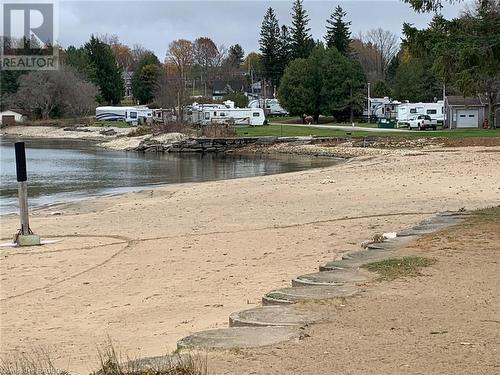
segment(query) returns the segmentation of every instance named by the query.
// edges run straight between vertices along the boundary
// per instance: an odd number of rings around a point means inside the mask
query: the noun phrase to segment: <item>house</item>
[[[21,113],[9,110],[4,111],[0,112],[0,124],[2,124],[2,126],[14,125],[16,123],[23,122],[25,118]]]
[[[218,79],[214,80],[213,84],[212,93],[212,100],[217,101],[223,100],[224,96],[230,93],[237,92],[243,92],[245,88],[245,82],[242,76],[240,79],[236,78],[229,81],[226,81]]]
[[[482,128],[485,120],[487,117],[487,104],[482,102],[479,97],[448,96],[445,99],[445,126],[452,129],[457,128]]]

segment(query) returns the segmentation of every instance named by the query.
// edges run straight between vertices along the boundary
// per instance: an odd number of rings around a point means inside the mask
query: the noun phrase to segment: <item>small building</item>
[[[487,117],[487,104],[482,102],[479,97],[448,96],[445,99],[445,126],[452,129],[457,128],[482,128],[485,120]]]
[[[0,124],[2,124],[2,126],[14,125],[15,123],[19,123],[24,121],[25,118],[21,113],[10,110],[8,110],[0,112]]]

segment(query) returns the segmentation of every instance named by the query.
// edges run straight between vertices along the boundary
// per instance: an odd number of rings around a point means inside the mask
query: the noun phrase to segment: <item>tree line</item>
[[[448,92],[466,95],[486,94],[491,108],[498,98],[499,78],[499,1],[478,0],[475,8],[450,21],[436,15],[427,28],[419,30],[408,24],[403,24],[403,39],[388,31],[378,28],[352,36],[347,13],[338,5],[325,21],[325,32],[323,40],[314,40],[310,32],[310,18],[301,0],[294,0],[291,10],[291,25],[280,24],[273,8],[269,8],[264,15],[259,37],[259,51],[246,53],[238,43],[228,48],[207,37],[200,37],[192,41],[181,39],[169,43],[163,62],[152,52],[140,45],[126,46],[114,35],[92,35],[86,43],[79,47],[72,46],[60,50],[61,72],[49,72],[1,71],[2,108],[11,107],[22,109],[33,117],[81,116],[91,114],[97,104],[120,104],[124,97],[123,72],[131,75],[132,94],[135,102],[182,110],[183,106],[193,101],[211,101],[212,88],[217,81],[229,84],[235,92],[229,96],[241,106],[247,105],[247,98],[240,93],[253,82],[264,81],[263,87],[271,86],[267,96],[277,95],[282,105],[295,115],[312,115],[317,121],[320,114],[331,115],[340,120],[352,119],[354,115],[360,114],[365,105],[367,82],[372,82],[372,97],[389,96],[400,100],[431,101],[441,97],[444,83]],[[403,0],[419,11],[437,10],[442,5],[440,0]]]

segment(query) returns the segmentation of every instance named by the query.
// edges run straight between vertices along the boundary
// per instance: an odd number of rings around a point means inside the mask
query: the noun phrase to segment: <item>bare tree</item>
[[[95,110],[97,89],[92,83],[86,81],[79,76],[74,69],[64,65],[60,70],[37,71],[33,71],[19,78],[19,87],[17,92],[8,98],[9,103],[14,107],[28,113],[33,118],[38,118],[47,119],[55,113],[67,116],[81,116],[86,115]]]
[[[182,119],[182,104],[184,101],[186,94],[186,86],[193,63],[193,43],[184,39],[180,39],[170,43],[167,53],[167,69],[170,65],[173,71],[172,78],[176,79],[177,93],[177,112],[178,118]]]
[[[382,28],[378,28],[367,31],[365,39],[361,35],[361,39],[365,44],[369,42],[377,52],[377,68],[381,78],[385,78],[385,74],[392,59],[398,52],[400,43],[398,36],[387,30],[383,30]]]
[[[358,60],[362,67],[367,77],[368,81],[372,82],[376,81],[383,80],[383,74],[380,72],[378,60],[379,60],[379,53],[370,42],[365,43],[358,37],[352,39],[349,47],[352,55]]]

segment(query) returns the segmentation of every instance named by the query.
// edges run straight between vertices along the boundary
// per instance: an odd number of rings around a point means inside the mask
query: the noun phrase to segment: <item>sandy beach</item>
[[[376,234],[405,228],[436,212],[447,210],[474,209],[500,204],[500,146],[459,148],[421,149],[416,152],[398,152],[355,158],[337,166],[288,174],[194,184],[171,185],[141,192],[90,200],[38,210],[32,214],[31,228],[44,239],[58,240],[58,242],[31,249],[0,248],[1,292],[1,355],[38,347],[48,348],[58,366],[82,374],[88,373],[96,361],[96,347],[110,337],[124,353],[131,357],[160,355],[173,350],[178,339],[196,330],[226,326],[230,312],[258,305],[263,294],[269,290],[289,285],[290,279],[302,273],[314,272],[320,264],[333,259],[342,253],[358,249],[360,242]],[[3,243],[9,241],[18,227],[18,217],[12,215],[1,218],[1,236]]]

